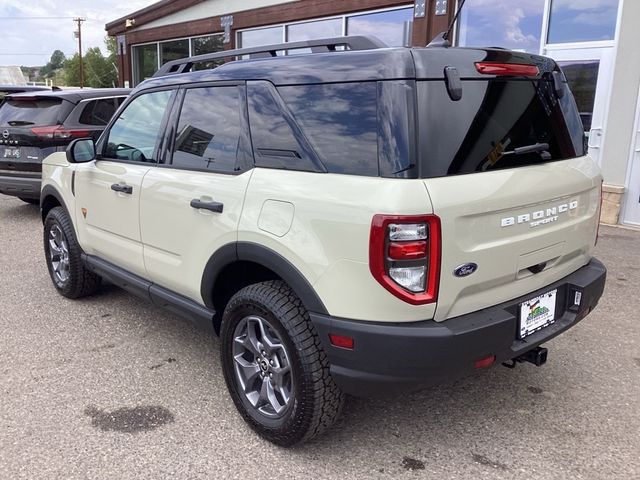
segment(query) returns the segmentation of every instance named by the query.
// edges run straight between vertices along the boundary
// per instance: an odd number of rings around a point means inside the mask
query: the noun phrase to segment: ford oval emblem
[[[478,269],[478,265],[475,263],[466,263],[455,268],[454,272],[453,272],[455,276],[460,277],[465,277],[472,274]]]

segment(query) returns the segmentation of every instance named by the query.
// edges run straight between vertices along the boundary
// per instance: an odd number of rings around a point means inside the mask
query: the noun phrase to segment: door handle
[[[111,184],[111,190],[122,193],[128,194],[132,194],[133,190],[132,186],[130,186],[121,183]]]
[[[199,199],[191,199],[190,205],[192,208],[199,209],[209,210],[213,212],[219,213],[223,213],[223,203],[213,201],[209,202],[206,202]]]

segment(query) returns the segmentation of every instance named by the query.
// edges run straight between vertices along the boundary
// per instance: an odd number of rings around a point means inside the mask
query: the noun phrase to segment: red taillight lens
[[[31,129],[32,133],[41,138],[50,139],[59,139],[82,138],[91,136],[91,130],[81,130],[83,129],[73,130],[65,129],[61,126],[58,125],[54,126],[50,126],[34,127]]]
[[[475,65],[478,72],[482,74],[502,76],[538,76],[540,72],[538,67],[534,65],[505,63],[483,62],[477,62]]]
[[[474,368],[479,369],[487,368],[488,367],[494,364],[494,363],[496,359],[495,355],[491,355],[484,358],[475,361],[474,364]]]
[[[427,241],[417,241],[413,242],[389,242],[389,258],[396,260],[408,260],[425,258],[427,254]]]
[[[439,282],[441,231],[439,218],[434,215],[407,216],[385,215],[374,215],[371,228],[369,259],[371,272],[376,280],[386,289],[398,298],[415,305],[431,303],[436,302]]]
[[[330,342],[333,346],[346,349],[353,350],[354,348],[354,339],[351,337],[330,333],[329,336]]]

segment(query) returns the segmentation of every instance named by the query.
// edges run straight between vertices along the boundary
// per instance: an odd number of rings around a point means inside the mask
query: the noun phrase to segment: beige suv
[[[205,55],[166,64],[157,75],[136,88],[97,141],[79,140],[44,161],[41,202],[46,260],[55,288],[65,297],[78,298],[93,293],[103,278],[220,334],[224,376],[233,401],[248,424],[269,440],[285,447],[310,439],[331,425],[340,413],[345,394],[372,395],[416,388],[463,376],[494,364],[545,363],[547,351],[539,345],[576,324],[595,307],[604,289],[605,267],[591,256],[597,235],[602,180],[597,167],[585,151],[582,127],[572,94],[559,67],[549,58],[503,50],[448,48],[385,48],[367,36],[286,44],[286,49],[311,48],[314,53],[276,56],[282,45]],[[197,62],[214,62],[232,54],[242,58],[212,69],[190,71]]]

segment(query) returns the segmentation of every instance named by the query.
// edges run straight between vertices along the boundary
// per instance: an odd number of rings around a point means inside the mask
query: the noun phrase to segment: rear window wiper
[[[8,121],[7,124],[11,126],[21,126],[34,125],[34,122],[18,120],[14,120],[12,121]]]
[[[548,154],[549,147],[549,143],[537,143],[535,144],[529,145],[521,147],[517,147],[510,151],[506,151],[502,152],[502,155],[522,155],[530,153],[542,153],[546,152]]]

